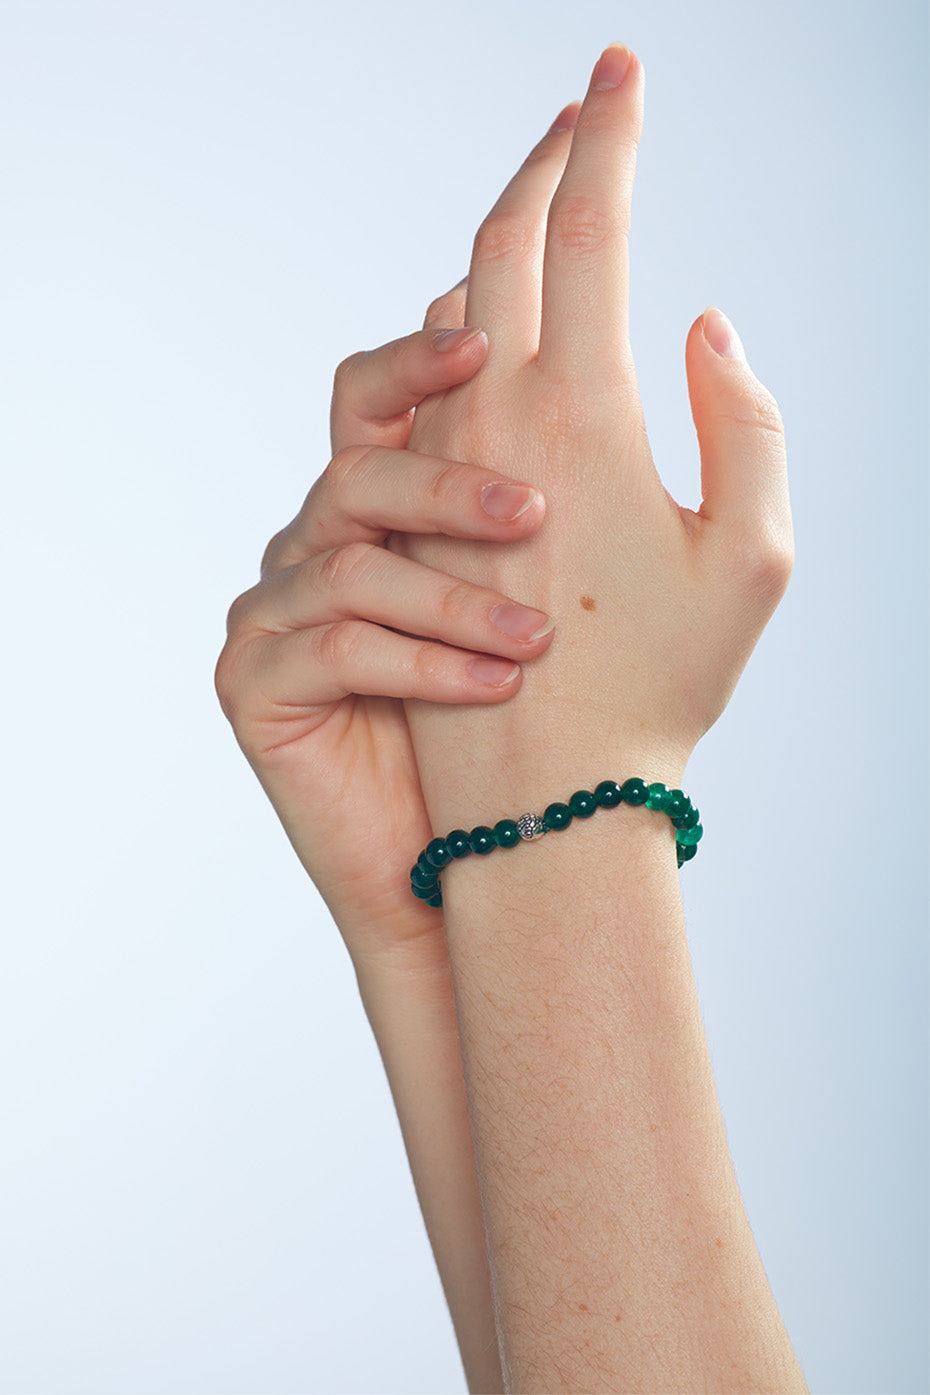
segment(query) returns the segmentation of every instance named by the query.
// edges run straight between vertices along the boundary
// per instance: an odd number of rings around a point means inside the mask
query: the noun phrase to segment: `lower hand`
[[[415,408],[423,397],[473,376],[485,359],[486,341],[481,335],[436,349],[441,323],[461,325],[465,289],[459,288],[430,308],[429,329],[346,361],[337,372],[332,411],[333,459],[311,490],[297,517],[270,541],[258,583],[233,602],[226,641],[217,668],[217,691],[242,747],[274,805],[302,862],[332,910],[355,961],[399,944],[436,938],[442,915],[410,897],[408,867],[430,834],[402,700],[417,697],[439,703],[495,704],[507,700],[520,687],[522,662],[543,652],[550,637],[528,638],[547,624],[547,617],[498,591],[452,578],[395,555],[382,546],[392,529],[512,544],[533,534],[545,508],[540,493],[487,469],[405,451]]]

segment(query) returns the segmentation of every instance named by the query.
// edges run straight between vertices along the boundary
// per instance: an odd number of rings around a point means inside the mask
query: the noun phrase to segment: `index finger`
[[[644,79],[642,64],[622,44],[609,45],[597,63],[579,115],[569,158],[549,210],[543,272],[542,315],[539,366],[557,374],[629,363],[629,289],[628,244],[636,153],[642,126]]]
[[[412,425],[412,411],[427,396],[469,380],[484,362],[488,347],[487,334],[473,326],[446,331],[436,328],[425,329],[370,351],[360,352],[343,361],[337,368],[331,410],[331,435],[334,453],[350,445],[382,445],[401,449],[407,445]],[[450,337],[440,338],[446,332]]]

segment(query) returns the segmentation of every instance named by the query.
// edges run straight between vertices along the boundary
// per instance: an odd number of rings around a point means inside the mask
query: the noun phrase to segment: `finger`
[[[775,399],[749,369],[740,338],[724,314],[710,306],[691,326],[686,347],[686,365],[691,406],[700,446],[703,501],[698,515],[710,524],[732,565],[744,573],[748,562],[761,591],[772,591],[777,602],[785,588],[792,570],[794,551],[783,424]]]
[[[369,351],[360,352],[341,362],[336,371],[331,411],[331,434],[334,452],[348,445],[381,444],[402,448],[409,440],[413,410],[425,397],[470,379],[485,360],[488,336],[479,328],[455,328],[453,334],[443,340],[441,330],[420,331]]]
[[[380,447],[352,447],[339,452],[313,486],[296,518],[272,540],[263,560],[262,576],[303,561],[307,556],[358,541],[380,544],[391,531],[502,541],[527,537],[540,526],[545,508],[543,496],[532,486],[507,479],[484,467]]]
[[[558,374],[570,368],[581,371],[628,362],[628,240],[637,145],[642,125],[644,74],[638,59],[621,45],[611,45],[597,63],[578,120],[565,172],[551,201],[545,247],[539,366]]]
[[[547,210],[567,162],[579,106],[575,102],[566,108],[517,172],[479,228],[474,241],[465,314],[467,322],[485,325],[490,339],[488,371],[511,372],[534,356],[538,348],[541,310],[541,284]]]
[[[493,703],[506,700],[518,692],[523,676],[520,666],[508,659],[462,651],[443,644],[410,638],[356,619],[284,634],[260,636],[250,647],[249,664],[253,681],[268,702],[291,709],[339,701],[351,694],[450,703]]]
[[[231,629],[273,631],[298,630],[345,620],[361,619],[423,638],[436,639],[452,645],[520,660],[540,654],[550,643],[554,623],[540,610],[516,602],[499,592],[464,581],[387,550],[364,543],[357,543],[312,557],[300,565],[275,574],[239,599],[230,615]]]
[[[468,280],[467,275],[448,292],[434,300],[427,309],[424,325],[427,329],[440,326],[451,327],[462,327],[465,323],[465,314]]]

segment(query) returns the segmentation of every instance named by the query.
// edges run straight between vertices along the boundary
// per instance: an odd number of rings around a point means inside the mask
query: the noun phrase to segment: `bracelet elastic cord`
[[[676,831],[676,847],[678,868],[695,856],[703,831],[698,810],[680,789],[669,790],[663,783],[646,784],[641,778],[630,778],[622,784],[608,780],[599,784],[593,793],[584,790],[574,793],[567,803],[551,803],[542,815],[526,813],[515,820],[502,819],[492,827],[480,825],[469,832],[457,828],[444,838],[434,838],[420,854],[411,871],[411,889],[416,897],[432,907],[442,906],[440,873],[450,862],[474,854],[485,855],[499,848],[512,848],[522,841],[534,841],[550,831],[563,830],[576,818],[587,819],[599,808],[609,808],[624,803],[634,806],[642,805],[668,815]]]

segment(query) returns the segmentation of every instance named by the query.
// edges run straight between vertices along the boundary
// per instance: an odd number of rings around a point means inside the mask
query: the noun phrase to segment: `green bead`
[[[672,822],[675,828],[679,830],[693,827],[699,821],[700,817],[698,809],[691,805],[686,813],[680,815],[672,818]]]
[[[699,822],[695,827],[679,831],[676,835],[676,839],[679,846],[686,847],[695,847],[703,835],[703,827]]]
[[[444,839],[435,837],[427,846],[425,850],[426,859],[435,868],[440,869],[448,864],[451,860],[451,854]]]
[[[630,805],[635,806],[645,804],[648,797],[648,789],[643,780],[638,778],[631,778],[624,782],[621,788],[621,796],[623,801]]]
[[[437,870],[431,867],[429,871],[424,870],[418,863],[411,870],[411,883],[414,888],[432,888],[437,884],[438,876]]]
[[[471,831],[469,838],[469,844],[472,852],[479,855],[485,855],[493,851],[497,846],[492,828],[485,826],[478,826]]]
[[[471,851],[468,832],[460,829],[456,829],[446,836],[445,841],[452,859],[459,859],[470,855]]]
[[[572,812],[568,805],[558,802],[548,805],[543,815],[544,823],[549,831],[565,829],[572,822]]]
[[[434,896],[439,889],[438,882],[434,882],[432,886],[428,887],[421,887],[411,884],[411,889],[413,893],[417,898],[425,901]]]
[[[423,871],[435,874],[437,869],[433,865],[427,858],[425,849],[419,854],[416,865]]]
[[[581,818],[588,818],[595,812],[598,806],[598,802],[593,793],[583,790],[574,793],[569,800],[569,807],[573,816]]]
[[[649,784],[646,802],[647,807],[654,810],[666,811],[670,798],[670,793],[667,787],[661,782]]]
[[[609,780],[597,785],[594,792],[595,799],[601,807],[613,807],[619,804],[622,798],[620,786],[617,782]]]
[[[443,903],[441,889],[436,894],[426,899],[425,904],[431,907],[441,907]]]
[[[502,819],[494,826],[493,835],[497,846],[503,848],[511,848],[521,841],[520,835],[515,821],[507,819]]]
[[[690,806],[690,801],[687,795],[679,789],[674,789],[670,791],[669,799],[664,811],[672,818],[678,817],[686,813]]]
[[[679,867],[685,862],[687,862],[695,856],[697,851],[697,845],[685,846],[678,844],[677,857]]]

